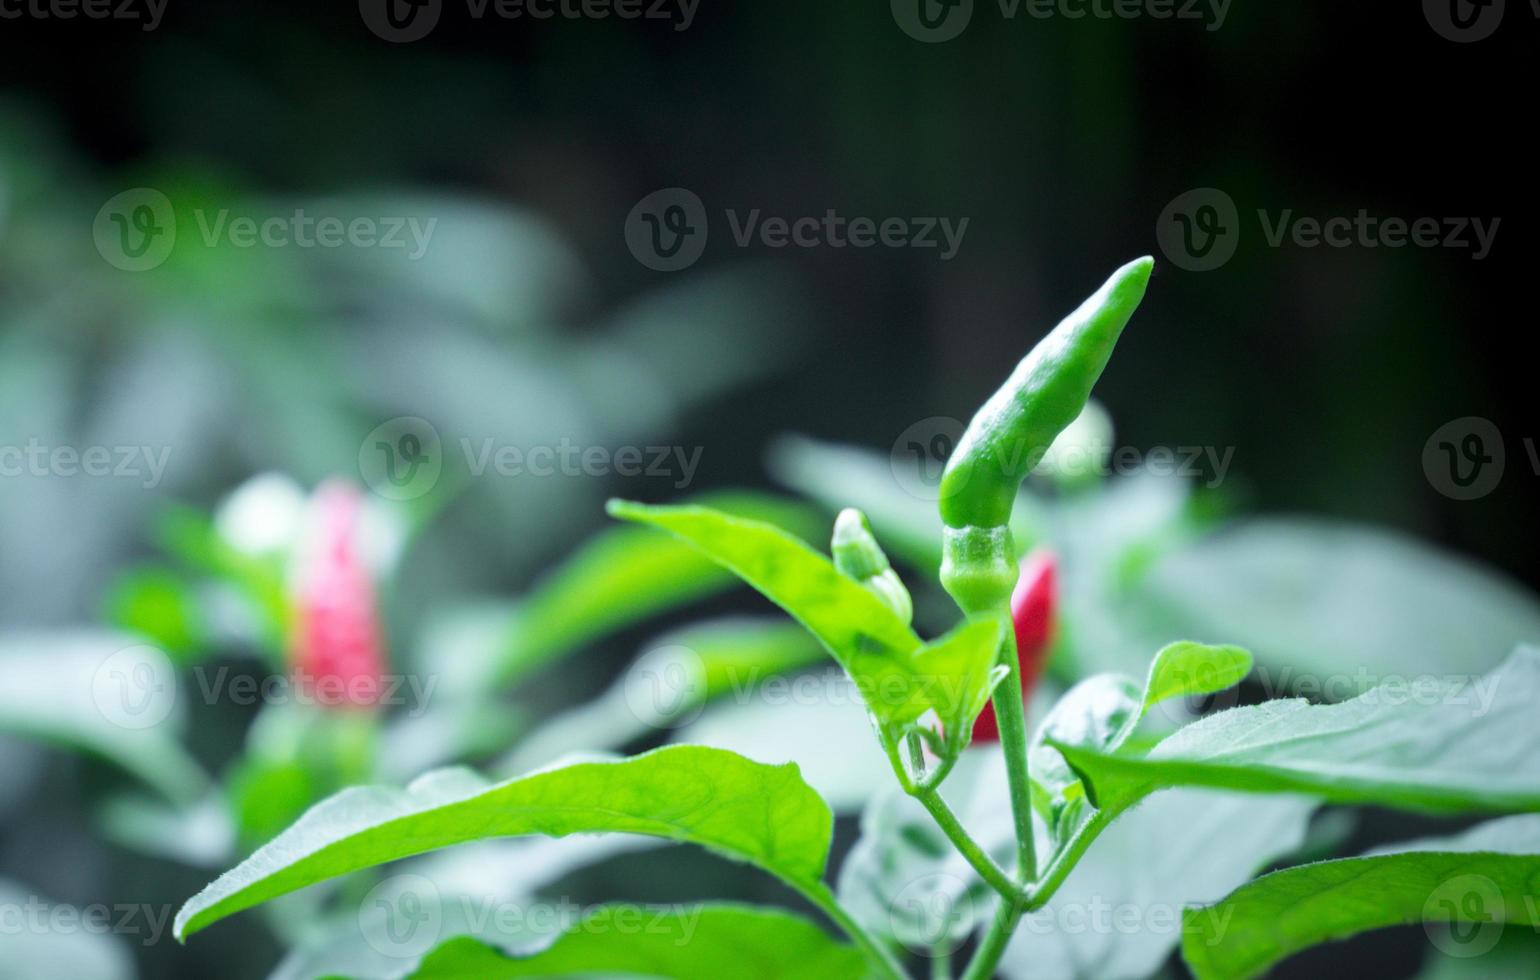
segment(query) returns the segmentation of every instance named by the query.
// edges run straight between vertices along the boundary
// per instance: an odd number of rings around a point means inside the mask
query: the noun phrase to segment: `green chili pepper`
[[[1007,524],[1021,483],[1060,432],[1078,416],[1108,361],[1115,342],[1143,296],[1154,262],[1148,255],[1119,268],[1105,284],[1039,342],[973,418],[949,460],[940,485],[940,512],[945,526],[942,583],[965,611],[976,612],[999,607],[1010,595],[1018,574]]]
[[[834,527],[832,545],[833,559],[837,569],[864,586],[907,623],[912,619],[912,598],[874,537],[864,513],[854,508],[846,508],[838,514]]]

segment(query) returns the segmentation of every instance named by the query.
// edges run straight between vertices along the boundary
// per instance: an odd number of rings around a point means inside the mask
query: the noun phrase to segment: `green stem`
[[[962,980],[990,980],[1023,912],[1024,903],[1019,900],[1001,898],[993,919],[972,959],[965,970]]]
[[[947,941],[944,937],[932,951],[931,974],[932,980],[951,980],[951,971],[950,952],[945,945]]]
[[[1006,767],[1011,807],[1018,846],[1017,879],[1023,883],[1032,881],[1036,875],[1036,868],[1026,725],[1019,665],[1014,630],[1007,626],[999,660],[1007,669],[1007,674],[996,687],[992,696]],[[1001,610],[1008,624],[1010,620],[1008,606]]]
[[[1007,628],[999,661],[1007,667],[1007,674],[996,687],[992,697],[1005,759],[1014,826],[1018,845],[1017,879],[1024,884],[1033,881],[1036,875],[1035,851],[1024,705],[1019,678],[1019,664],[1013,629]],[[996,914],[964,974],[964,980],[986,980],[991,976],[1025,909],[1025,900],[1017,895],[1002,898]],[[1004,611],[1009,623],[1008,606]]]
[[[788,880],[789,884],[812,903],[852,939],[859,946],[878,973],[889,980],[908,980],[905,968],[890,949],[879,941],[846,911],[826,884],[797,882]]]
[[[1055,855],[1039,881],[1033,884],[1029,890],[1027,907],[1029,911],[1039,909],[1048,902],[1090,846],[1103,830],[1113,822],[1122,811],[1098,810],[1085,823],[1080,826],[1071,838]]]
[[[1007,900],[1019,900],[1026,897],[1020,887],[971,836],[942,798],[933,789],[921,789],[915,795],[956,848],[986,883]]]

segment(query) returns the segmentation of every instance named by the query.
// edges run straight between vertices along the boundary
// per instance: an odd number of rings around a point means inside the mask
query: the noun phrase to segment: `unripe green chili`
[[[875,538],[864,514],[856,508],[846,508],[838,514],[834,527],[831,550],[836,568],[864,586],[907,623],[912,619],[912,598]]]
[[[1100,289],[1061,322],[1029,352],[1007,380],[976,413],[950,457],[940,485],[940,513],[945,525],[942,584],[965,611],[972,613],[999,607],[1010,596],[1017,574],[1008,522],[1021,482],[1059,434],[1078,416],[1108,361],[1114,345],[1143,296],[1154,262],[1148,255],[1119,268]]]

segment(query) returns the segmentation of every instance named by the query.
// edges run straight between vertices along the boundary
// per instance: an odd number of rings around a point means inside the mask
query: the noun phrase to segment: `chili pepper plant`
[[[566,645],[659,607],[639,583],[697,593],[705,580],[679,574],[681,550],[709,559],[777,605],[842,668],[860,699],[891,788],[867,807],[860,841],[831,876],[833,812],[795,764],[766,763],[711,744],[673,744],[628,757],[517,757],[514,777],[493,782],[466,769],[435,770],[402,789],[348,788],[314,806],[184,904],[174,926],[184,942],[224,919],[320,882],[467,842],[510,837],[621,834],[692,844],[776,878],[803,901],[794,909],[720,902],[658,911],[620,902],[592,910],[544,942],[519,948],[481,932],[454,935],[399,962],[400,972],[416,977],[502,977],[602,972],[692,977],[847,977],[1138,976],[1158,972],[1174,944],[1198,978],[1253,977],[1307,947],[1382,927],[1418,921],[1473,927],[1538,920],[1532,897],[1540,854],[1540,650],[1521,647],[1487,676],[1407,691],[1382,684],[1336,704],[1287,699],[1232,705],[1194,720],[1181,703],[1234,690],[1254,667],[1251,653],[1221,636],[1193,637],[1148,650],[1143,674],[1091,672],[1053,700],[1041,678],[1058,633],[1058,561],[1051,549],[1019,542],[1012,526],[1022,483],[1085,406],[1149,283],[1153,262],[1145,257],[1125,265],[1032,349],[968,424],[940,479],[938,582],[955,605],[953,629],[924,637],[912,626],[917,602],[884,549],[883,524],[848,506],[834,519],[829,556],[786,529],[771,508],[748,517],[742,500],[658,506],[614,499],[608,513],[641,529],[624,540],[653,563],[619,584],[637,591],[635,602],[528,603],[525,616],[565,618]],[[1179,875],[1189,882],[1164,939],[1107,939],[1091,959],[1022,924],[1095,895],[1097,874],[1121,862],[1160,883]],[[1492,817],[1449,836],[1416,840],[1355,857],[1313,861],[1306,826],[1322,805],[1363,805],[1447,818]],[[459,684],[501,684],[556,655],[538,643]],[[322,633],[351,614],[335,601],[306,620],[307,649],[326,647]],[[360,596],[338,551],[316,574]],[[614,568],[615,542],[581,555],[572,568]],[[347,671],[372,670],[372,641],[361,634]]]

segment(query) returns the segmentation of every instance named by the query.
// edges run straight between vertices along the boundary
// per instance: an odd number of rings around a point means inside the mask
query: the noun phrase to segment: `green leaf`
[[[917,678],[925,692],[926,700],[935,711],[948,742],[959,750],[968,744],[974,722],[987,704],[995,686],[1005,675],[1006,669],[996,663],[1007,626],[1002,617],[984,617],[961,625],[943,637],[929,644],[915,656],[913,662]]]
[[[676,606],[722,592],[734,583],[733,577],[688,545],[634,528],[612,527],[598,534],[537,583],[518,608],[511,634],[497,661],[497,681],[505,685],[569,651],[620,628]],[[807,509],[775,497],[749,493],[715,494],[707,500],[726,511],[812,534],[813,523]]]
[[[1082,821],[1086,796],[1080,778],[1051,743],[1114,751],[1141,713],[1141,696],[1137,684],[1129,678],[1114,674],[1100,674],[1080,682],[1057,701],[1034,734],[1030,750],[1030,770],[1034,786],[1034,802],[1044,818],[1056,849]]]
[[[1507,811],[1540,809],[1540,727],[1531,723],[1540,693],[1540,649],[1520,647],[1497,670],[1481,678],[1424,678],[1422,683],[1382,685],[1348,702],[1314,706],[1302,700],[1282,700],[1221,712],[1179,730],[1140,758],[1061,743],[1053,743],[1090,785],[1096,805],[1118,811],[1162,787],[1191,785],[1259,792],[1310,792],[1335,802],[1362,803],[1438,811]]]
[[[689,980],[719,980],[726,977],[772,980],[788,977],[839,980],[865,975],[864,960],[859,950],[836,941],[805,919],[784,912],[727,904],[711,904],[682,909],[613,905],[599,908],[541,949],[509,954],[470,937],[453,939],[427,955],[411,980],[467,980],[602,974],[640,974]]]
[[[731,570],[794,617],[819,639],[852,678],[886,737],[895,741],[940,699],[936,689],[943,679],[936,672],[925,677],[914,660],[924,644],[908,625],[877,597],[837,569],[828,558],[771,524],[737,518],[700,506],[655,507],[617,500],[609,502],[609,512],[618,518],[649,524],[675,534]],[[959,659],[956,650],[936,655],[936,665],[955,667]],[[980,634],[968,633],[970,643]]]
[[[827,806],[801,779],[795,766],[765,766],[724,750],[677,745],[625,760],[580,762],[492,785],[464,769],[443,770],[421,777],[405,790],[351,788],[315,806],[290,828],[188,901],[176,917],[175,932],[181,939],[226,916],[303,887],[353,871],[465,841],[534,834],[558,837],[573,833],[627,832],[698,844],[730,858],[751,863],[801,888],[816,884],[824,873],[833,819]]]
[[[1472,674],[1491,670],[1514,645],[1540,640],[1540,600],[1519,584],[1489,568],[1442,551],[1404,535],[1359,525],[1307,518],[1265,518],[1242,522],[1163,558],[1150,570],[1148,594],[1176,619],[1181,633],[1226,637],[1253,650],[1264,670],[1263,677],[1277,692],[1319,696],[1324,679],[1338,681],[1346,693],[1323,692],[1339,699],[1371,687],[1376,676],[1455,672]]]
[[[1188,912],[1182,954],[1199,980],[1257,977],[1286,957],[1324,941],[1349,937],[1369,930],[1413,922],[1464,923],[1435,939],[1440,948],[1472,957],[1496,944],[1504,923],[1540,926],[1540,909],[1535,896],[1535,882],[1540,879],[1540,815],[1523,815],[1487,822],[1454,837],[1416,841],[1360,857],[1316,863],[1271,873],[1243,886],[1212,907]]]
[[[111,762],[156,789],[171,800],[190,804],[209,786],[206,776],[177,740],[182,720],[178,677],[164,654],[126,634],[85,630],[53,633],[10,634],[0,638],[0,730],[82,751]]]
[[[1219,692],[1237,684],[1251,671],[1252,659],[1248,651],[1236,646],[1210,646],[1189,641],[1181,641],[1169,645],[1158,652],[1151,666],[1144,693],[1143,707],[1147,709],[1157,703],[1173,698],[1198,696]]]
[[[1171,698],[1215,693],[1239,683],[1251,666],[1250,654],[1236,647],[1218,647],[1183,641],[1166,645],[1153,659],[1142,694],[1132,679],[1116,674],[1099,674],[1077,684],[1056,703],[1033,737],[1031,767],[1039,809],[1043,812],[1056,845],[1065,839],[1082,823],[1086,796],[1080,779],[1053,745],[1067,745],[1107,754],[1115,753],[1132,734],[1149,708]]]

